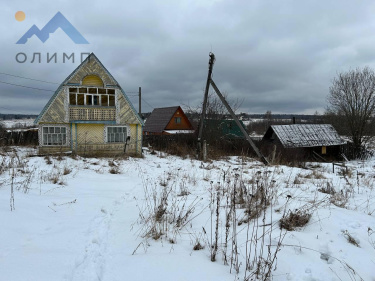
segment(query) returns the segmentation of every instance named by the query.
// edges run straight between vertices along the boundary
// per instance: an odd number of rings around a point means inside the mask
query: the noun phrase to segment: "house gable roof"
[[[290,125],[271,125],[262,139],[267,139],[271,138],[273,132],[275,133],[282,145],[286,148],[311,147],[320,146],[325,146],[342,145],[346,143],[345,141],[341,139],[337,132],[332,125],[326,124],[294,124]]]
[[[105,87],[117,87],[121,92],[127,102],[130,106],[135,117],[139,124],[143,125],[143,121],[140,117],[124,91],[119,84],[110,73],[99,60],[93,52],[61,83],[55,92],[33,123],[38,124],[41,119],[60,92],[63,86],[76,85],[80,85],[81,81],[86,75],[83,74],[96,74],[100,69],[103,75],[100,75]],[[94,65],[94,70],[91,66]]]
[[[180,107],[178,106],[172,106],[174,107],[155,108],[147,119],[145,124],[144,131],[147,132],[159,133],[163,132],[166,127],[171,119],[175,113]]]

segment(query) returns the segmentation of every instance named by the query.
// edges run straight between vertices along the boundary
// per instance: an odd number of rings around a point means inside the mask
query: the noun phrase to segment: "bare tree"
[[[328,100],[329,104],[327,112],[336,116],[343,120],[342,125],[353,143],[354,147],[357,151],[360,151],[361,147],[367,143],[374,135],[374,124],[373,120],[375,112],[375,74],[373,70],[368,67],[364,67],[363,69],[359,68],[347,72],[339,73],[337,77],[333,79],[329,92]]]
[[[208,98],[206,108],[206,119],[214,119],[216,120],[225,119],[229,113],[228,112],[225,106],[218,97],[214,91],[209,91]],[[194,123],[194,127],[197,127],[202,109],[202,104],[193,107],[189,105],[183,104],[184,111],[187,115],[192,123]],[[235,113],[241,106],[244,100],[245,99],[241,99],[235,98],[230,100],[227,92],[223,92],[224,97],[231,107]]]
[[[265,130],[264,130],[265,132],[268,128],[272,123],[271,124],[272,120],[272,112],[269,110],[267,110],[264,116]]]
[[[215,92],[211,91],[208,95],[208,98],[206,110],[206,118],[209,119],[225,119],[226,115],[229,115],[229,113],[225,106],[222,102],[218,97]],[[236,112],[242,104],[244,100],[236,98],[237,99],[229,99],[228,93],[227,92],[223,92],[222,94],[234,112]],[[198,109],[201,111],[201,108]]]

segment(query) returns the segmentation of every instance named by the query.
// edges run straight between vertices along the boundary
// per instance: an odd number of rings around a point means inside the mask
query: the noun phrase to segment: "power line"
[[[45,81],[46,80],[42,80],[31,78],[25,77],[11,74],[2,72],[0,72],[1,75],[6,75],[8,76],[20,78],[30,80],[46,83],[53,84],[60,84],[60,83]]]
[[[154,109],[154,107],[147,102],[142,96],[141,99],[141,100],[145,102],[151,109]],[[126,95],[129,97],[137,97],[140,95]],[[126,92],[125,90],[125,93],[133,93],[131,92]],[[140,93],[138,92],[133,92],[138,94]]]
[[[149,104],[146,100],[141,97],[142,101],[144,101],[150,108],[154,109],[154,107]]]
[[[33,87],[22,85],[10,83],[8,82],[0,81],[0,83],[11,85],[20,87],[33,89],[43,91],[54,92],[54,90],[43,89],[39,88]]]
[[[14,114],[29,115],[39,115],[37,114],[33,114],[20,111],[16,111],[16,112],[12,109],[5,107],[0,107],[2,109],[3,109],[13,112],[10,114]]]
[[[34,87],[17,84],[7,82],[3,81],[0,81],[0,83],[1,83],[14,86],[26,88],[42,91],[52,92],[56,92],[53,90],[51,90]],[[0,72],[0,74],[25,79],[41,82],[53,84],[58,84],[60,83],[50,82],[46,81],[37,79],[30,78],[14,75],[6,73]],[[135,97],[139,96],[139,92],[132,91],[130,92],[126,92],[125,90],[126,95],[128,93],[131,94],[136,94],[134,95],[127,95],[127,96],[131,97]],[[150,108],[154,109],[154,107],[147,102],[142,96],[141,99],[141,100],[145,102]]]

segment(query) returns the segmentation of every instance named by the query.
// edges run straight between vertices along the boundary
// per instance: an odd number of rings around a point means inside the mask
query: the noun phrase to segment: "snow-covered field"
[[[336,166],[333,174],[331,164],[310,163],[306,169],[277,166],[266,167],[250,159],[235,157],[208,163],[160,154],[152,155],[146,151],[144,158],[114,159],[105,158],[26,157],[36,152],[28,148],[14,148],[14,151],[0,152],[0,280],[109,280],[255,280],[257,272],[260,281],[269,271],[271,280],[375,280],[375,161],[350,162],[347,172]],[[303,225],[288,231],[279,227],[281,218],[284,225],[293,228],[293,224]],[[215,262],[210,261],[216,251]]]
[[[4,120],[0,120],[0,124],[1,124],[6,128],[16,128],[14,129],[23,128],[31,127],[35,126],[34,124],[34,120],[36,119],[30,118],[27,118],[23,119],[16,119]]]

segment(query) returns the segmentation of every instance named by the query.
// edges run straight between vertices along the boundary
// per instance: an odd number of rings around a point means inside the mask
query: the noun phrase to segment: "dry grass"
[[[334,195],[336,193],[335,190],[332,185],[328,182],[327,181],[326,186],[324,186],[318,189],[318,191],[326,194]]]
[[[349,243],[357,247],[361,247],[359,245],[359,241],[352,236],[346,229],[344,232],[343,230],[343,233]]]
[[[71,173],[72,169],[69,168],[65,166],[63,170],[63,175],[67,175]]]
[[[109,171],[110,174],[120,174],[121,172],[120,173],[120,168],[118,166],[114,166],[110,168]]]
[[[280,219],[280,228],[285,229],[289,231],[292,231],[299,227],[303,227],[304,226],[308,223],[310,219],[312,214],[310,213],[306,210],[296,210],[294,211],[290,211],[284,216]]]
[[[337,192],[333,194],[330,198],[330,202],[334,205],[341,208],[346,208],[349,200],[348,194],[347,193],[345,194],[342,190],[339,192]]]
[[[204,245],[203,247],[199,241],[196,241],[198,242],[194,245],[193,250],[196,251],[204,249]]]

